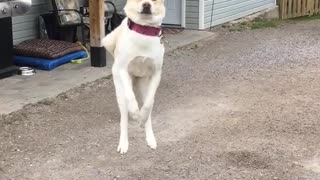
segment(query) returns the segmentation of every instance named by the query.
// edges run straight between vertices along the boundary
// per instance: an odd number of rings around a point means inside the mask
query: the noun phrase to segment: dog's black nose
[[[143,5],[142,5],[144,9],[150,9],[151,8],[151,4],[149,3],[143,3]]]
[[[151,9],[151,4],[149,3],[143,3],[142,5],[143,7],[142,14],[152,14]]]

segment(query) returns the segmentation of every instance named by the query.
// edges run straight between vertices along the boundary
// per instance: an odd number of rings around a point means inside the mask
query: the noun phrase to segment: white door
[[[181,12],[182,6],[182,0],[165,0],[166,11],[166,15],[164,19],[163,24],[177,25],[181,25],[181,21],[182,11]]]

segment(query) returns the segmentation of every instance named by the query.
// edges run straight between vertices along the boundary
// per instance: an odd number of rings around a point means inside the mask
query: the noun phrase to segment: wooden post
[[[286,19],[287,17],[287,7],[288,1],[286,0],[280,0],[280,13],[281,19]]]
[[[288,6],[287,10],[288,14],[287,12],[288,15],[287,18],[291,18],[292,16],[292,1],[297,1],[295,0],[290,0],[288,1],[288,5],[287,8]]]
[[[302,14],[302,0],[298,0],[298,8],[297,6],[298,10],[298,15],[296,16],[301,16]]]
[[[104,0],[90,0],[89,2],[89,6],[90,26],[90,36],[91,56],[91,65],[94,67],[105,67],[106,65],[106,50],[102,46],[101,41],[102,39],[105,35],[104,14],[105,11]]]

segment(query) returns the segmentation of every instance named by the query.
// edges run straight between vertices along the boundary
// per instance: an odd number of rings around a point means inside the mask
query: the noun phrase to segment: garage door
[[[182,0],[165,0],[166,11],[166,15],[164,20],[163,23],[163,24],[176,25],[181,25],[181,18],[182,10],[181,12],[182,6]]]

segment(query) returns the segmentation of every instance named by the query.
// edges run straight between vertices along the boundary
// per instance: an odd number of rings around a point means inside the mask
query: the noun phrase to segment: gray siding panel
[[[198,29],[199,27],[199,0],[186,0],[186,20],[185,18],[186,23],[186,27],[192,29]],[[113,2],[115,2],[118,8],[122,9],[124,6],[126,2],[126,0],[116,0]]]
[[[13,34],[14,44],[16,44],[20,42],[25,40],[30,39],[38,38],[39,34],[38,22],[39,16],[39,15],[43,13],[48,12],[50,0],[32,0],[32,7],[30,11],[26,14],[22,16],[14,17],[13,18]]]
[[[275,4],[275,0],[209,0],[205,0],[204,4],[204,8],[205,12],[204,13],[204,18],[205,28],[209,28],[211,24],[212,26],[220,24],[240,18],[251,14],[273,6]],[[214,9],[213,14],[212,12],[212,8]],[[214,1],[214,6],[212,6],[213,2]]]
[[[198,29],[199,27],[199,0],[186,0],[186,27],[192,29]],[[122,10],[125,5],[126,1],[127,0],[114,0],[115,3],[118,9]]]
[[[186,0],[186,17],[185,15],[186,28],[193,29],[199,29],[199,0]]]

